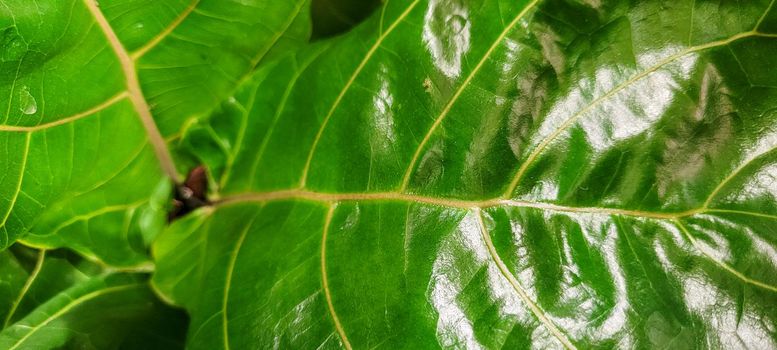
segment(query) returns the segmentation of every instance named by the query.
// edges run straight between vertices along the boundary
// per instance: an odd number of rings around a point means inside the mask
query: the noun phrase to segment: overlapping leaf
[[[777,252],[774,184],[777,72],[767,63],[777,50],[777,10],[772,1],[729,3],[699,1],[589,2],[563,1],[393,1],[389,2],[366,23],[344,37],[323,42],[261,69],[204,125],[193,127],[182,143],[211,169],[220,203],[171,226],[154,246],[159,265],[153,281],[163,295],[191,312],[190,347],[203,349],[266,346],[301,348],[423,348],[439,346],[457,348],[777,348]]]
[[[181,313],[161,304],[148,287],[146,271],[152,268],[147,247],[164,224],[172,183],[189,164],[177,168],[165,144],[180,136],[181,131],[227,96],[260,63],[305,42],[309,33],[308,2],[303,0],[272,4],[262,1],[112,1],[72,0],[64,1],[0,1],[0,97],[0,176],[0,251],[0,330],[0,349],[28,349],[92,348],[101,349],[182,349],[187,320]],[[101,265],[93,265],[67,252],[43,250],[30,257],[30,249],[17,245],[5,250],[19,239],[26,245],[44,248],[66,247]],[[116,273],[115,268],[132,268],[133,274]]]
[[[4,320],[0,330],[0,343],[4,349],[89,348],[108,349],[112,348],[161,349],[183,348],[183,337],[186,327],[186,317],[179,311],[175,311],[157,301],[145,282],[145,277],[106,273],[99,267],[65,251],[34,251],[17,245],[1,254],[0,274],[3,282],[0,286],[0,316]]]
[[[258,63],[305,42],[309,31],[308,2],[303,0],[272,4],[265,1],[120,1],[106,0],[30,1],[11,0],[0,3],[0,132],[0,250],[22,237],[27,244],[42,247],[70,247],[82,254],[118,266],[141,266],[149,263],[145,248],[163,224],[170,190],[170,178],[180,180],[164,139],[174,139],[188,123],[222,101]]]

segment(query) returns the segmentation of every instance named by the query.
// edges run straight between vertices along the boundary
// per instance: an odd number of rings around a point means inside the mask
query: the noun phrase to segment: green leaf
[[[21,246],[16,245],[11,249],[0,253],[0,258],[2,262],[2,280],[6,283],[2,283],[2,306],[0,313],[3,321],[2,328],[4,328],[20,319],[42,303],[75,284],[81,283],[99,273],[99,268],[79,259],[75,259],[62,251],[42,251],[34,250]]]
[[[152,281],[163,297],[191,312],[188,346],[201,349],[271,347],[294,348],[777,348],[777,260],[775,180],[777,111],[777,71],[769,65],[777,49],[777,8],[773,1],[727,2],[673,1],[396,1],[390,1],[366,22],[344,36],[316,44],[263,67],[205,122],[189,129],[182,142],[185,151],[209,166],[218,203],[170,226],[153,245],[157,268]]]
[[[147,246],[164,224],[170,191],[170,180],[181,180],[166,143],[176,139],[185,127],[225,99],[256,66],[306,42],[310,28],[307,0],[287,1],[271,5],[265,1],[174,1],[154,2],[130,0],[53,0],[40,1],[8,0],[0,4],[0,149],[0,250],[21,238],[28,245],[44,248],[68,247],[85,256],[119,267],[148,266]]]
[[[3,319],[0,329],[0,346],[5,349],[94,348],[100,349],[115,348],[159,349],[181,348],[186,325],[186,318],[182,313],[160,304],[153,296],[148,287],[144,276],[108,275],[104,269],[64,250],[38,251],[17,245],[0,254],[0,275],[3,281],[0,285],[0,315]]]
[[[127,275],[111,275],[103,277],[96,277],[77,284],[44,303],[26,317],[0,332],[0,345],[5,349],[52,349],[56,348],[103,349],[160,349],[183,348],[180,335],[185,328],[184,318],[158,303],[146,284],[140,279]]]

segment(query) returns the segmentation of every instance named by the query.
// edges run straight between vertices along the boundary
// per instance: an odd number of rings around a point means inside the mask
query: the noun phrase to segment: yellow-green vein
[[[0,125],[0,132],[4,131],[11,132],[31,132],[38,131],[62,125],[71,122],[73,122],[88,116],[93,115],[111,106],[123,99],[128,97],[127,91],[122,91],[122,92],[99,104],[85,111],[77,113],[68,117],[62,118],[54,121],[33,126],[22,126]]]
[[[411,160],[404,174],[400,191],[405,191],[409,183],[413,169],[419,158],[422,151],[434,132],[439,126],[450,111],[453,106],[474,77],[483,66],[488,59],[509,33],[518,23],[539,1],[535,0],[530,3],[509,23],[492,44],[464,81],[456,90],[451,98],[440,113],[422,140],[417,147]]]
[[[637,81],[656,71],[662,67],[678,59],[691,53],[707,49],[726,45],[734,41],[753,36],[772,37],[771,35],[749,31],[734,35],[726,39],[692,47],[687,48],[677,53],[671,55],[663,59],[656,64],[633,76],[624,82],[616,86],[603,95],[595,99],[589,104],[580,110],[574,113],[549,135],[542,140],[521,165],[506,190],[503,194],[502,198],[509,198],[519,183],[528,168],[533,162],[555,138],[576,122],[581,117],[602,102],[613,96],[622,90],[628,87]]]
[[[421,0],[414,0],[396,20],[389,27],[386,31],[381,34],[371,48],[367,52],[346,83],[341,90],[325,116],[313,141],[313,143],[307,157],[306,163],[302,172],[299,188],[304,188],[306,184],[308,174],[312,159],[317,147],[319,141],[330,119],[341,102],[343,98],[363,69],[382,43],[401,22],[406,18],[419,2]]]
[[[705,250],[690,233],[684,224],[679,220],[674,220],[675,225],[680,229],[694,247],[700,252],[717,265],[726,271],[732,274],[744,282],[773,292],[777,292],[777,287],[754,279],[749,278],[726,263],[717,259]]]
[[[702,206],[702,208],[707,208],[712,202],[716,197],[721,190],[732,180],[744,169],[749,166],[752,162],[761,157],[776,149],[773,147],[749,159],[748,159],[743,162],[732,171],[720,182],[718,184],[708,196]]]
[[[10,309],[7,314],[3,324],[2,329],[6,328],[10,323],[18,307],[24,298],[29,289],[36,279],[42,268],[45,258],[45,250],[40,250],[37,257],[35,266],[33,270],[25,282],[17,297],[12,304]]]
[[[482,237],[488,249],[490,255],[492,259],[497,266],[502,275],[506,278],[522,301],[528,306],[531,311],[555,338],[556,337],[563,346],[568,349],[575,349],[575,347],[570,341],[547,316],[543,310],[531,300],[528,294],[513,275],[499,256],[484,223],[480,210],[475,210],[475,214],[477,219]]]
[[[19,180],[6,212],[3,218],[0,222],[0,227],[4,227],[9,217],[12,212],[18,198],[23,182],[27,164],[27,160],[29,152],[31,139],[31,133],[26,133],[25,148],[24,152],[21,158],[22,163],[20,167],[19,176],[18,174]]]
[[[181,14],[177,17],[162,31],[140,48],[130,54],[130,56],[133,60],[137,60],[158,44],[180,25],[191,13],[195,9],[199,2],[199,0],[193,0]]]
[[[4,119],[3,123],[7,122],[10,116],[10,113],[13,102],[13,95],[15,91],[16,84],[22,64],[24,61],[25,56],[24,56],[19,60],[13,82],[11,85],[10,91],[8,99],[8,105],[6,113]],[[13,25],[16,26],[16,24]],[[15,23],[15,18],[14,21]]]
[[[326,268],[326,244],[328,233],[336,206],[336,204],[332,204],[327,212],[323,229],[321,247],[321,268],[322,286],[327,303],[330,315],[343,344],[347,350],[351,350],[352,347],[347,337],[335,310],[331,295]]]
[[[74,299],[60,310],[50,316],[38,325],[28,327],[28,333],[27,333],[16,341],[13,346],[7,350],[15,350],[30,337],[40,329],[69,311],[80,304],[81,304],[97,297],[112,293],[128,290],[139,287],[144,288],[146,284],[130,284],[121,286],[111,287],[95,291],[84,295],[78,298]]]
[[[775,0],[772,0],[762,15],[756,23],[756,24],[753,29],[753,31],[757,31],[759,26],[766,17],[773,6],[775,2]]]
[[[242,117],[240,123],[238,134],[235,141],[234,152],[228,152],[227,156],[225,169],[218,183],[220,188],[223,188],[231,175],[231,171],[235,160],[241,149],[248,126],[248,122],[249,116],[253,109],[253,107],[259,88],[256,86],[250,94],[250,96],[247,101],[246,106],[241,106],[241,113]]]
[[[326,50],[322,48],[321,50],[312,55],[310,59],[303,64],[292,77],[277,107],[271,123],[257,151],[252,164],[249,175],[249,179],[252,188],[256,172],[259,165],[279,120],[281,115],[287,106],[288,99],[291,94],[293,89],[300,77],[315,60],[319,56]],[[230,169],[229,167],[225,170],[225,174],[229,173]],[[241,147],[239,143],[237,147]],[[226,179],[223,183],[226,184]],[[259,87],[256,88],[258,91]]]
[[[132,209],[136,209],[146,203],[146,199],[132,203],[107,206],[101,208],[85,214],[72,216],[67,220],[61,223],[53,229],[43,234],[36,234],[35,237],[53,236],[63,229],[79,221],[88,221],[96,217],[110,213],[123,211]]]
[[[286,32],[290,27],[294,21],[299,15],[304,4],[310,0],[299,0],[296,5],[292,14],[288,16],[288,20],[280,31],[276,33],[268,45],[264,47],[262,51],[261,51],[255,56],[251,62],[253,66],[256,66],[263,58],[275,45]],[[251,67],[252,69],[255,67]]]
[[[230,350],[228,332],[228,316],[227,312],[228,308],[229,292],[230,292],[233,273],[239,252],[246,237],[252,226],[254,221],[261,211],[259,209],[256,215],[250,220],[243,231],[242,231],[236,244],[230,255],[229,265],[227,267],[227,272],[225,280],[225,285],[222,303],[222,308],[221,312],[222,316],[223,345],[225,350]]]

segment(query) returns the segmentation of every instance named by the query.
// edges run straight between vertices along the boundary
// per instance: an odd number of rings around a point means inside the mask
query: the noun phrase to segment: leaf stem
[[[247,202],[263,202],[287,200],[306,200],[324,202],[359,201],[404,201],[465,209],[494,207],[499,206],[531,208],[545,210],[585,214],[594,214],[617,215],[655,219],[675,219],[708,212],[723,212],[718,209],[697,208],[679,212],[657,212],[601,207],[576,207],[560,205],[551,203],[515,200],[507,200],[498,198],[479,200],[466,200],[451,198],[441,198],[394,192],[350,193],[327,193],[296,189],[254,193],[246,193],[228,196],[214,202],[215,207]],[[769,216],[766,214],[738,211],[737,214],[747,214],[755,216]]]

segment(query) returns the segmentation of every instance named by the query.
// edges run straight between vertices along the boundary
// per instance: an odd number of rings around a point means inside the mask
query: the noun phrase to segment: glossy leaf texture
[[[206,113],[233,92],[235,88],[259,64],[306,42],[310,29],[307,0],[273,3],[258,0],[242,1],[179,0],[169,1],[96,0],[10,0],[0,3],[0,185],[0,250],[21,239],[28,245],[44,248],[68,247],[85,256],[119,267],[136,267],[149,265],[147,246],[164,225],[172,180],[182,180],[166,142],[175,140],[192,121]]]
[[[179,145],[210,169],[216,204],[173,224],[154,243],[154,285],[168,301],[186,307],[192,318],[187,341],[192,348],[632,348],[777,348],[777,211],[774,179],[777,174],[777,71],[770,65],[777,52],[777,8],[772,1],[450,1],[392,0],[349,34],[318,43],[261,68],[205,122],[190,127]]]
[[[0,286],[0,315],[3,321],[0,331],[0,346],[5,349],[182,349],[187,318],[179,311],[173,310],[159,302],[148,287],[145,276],[107,272],[102,268],[66,251],[37,251],[16,245],[0,255],[0,274],[3,282]]]

